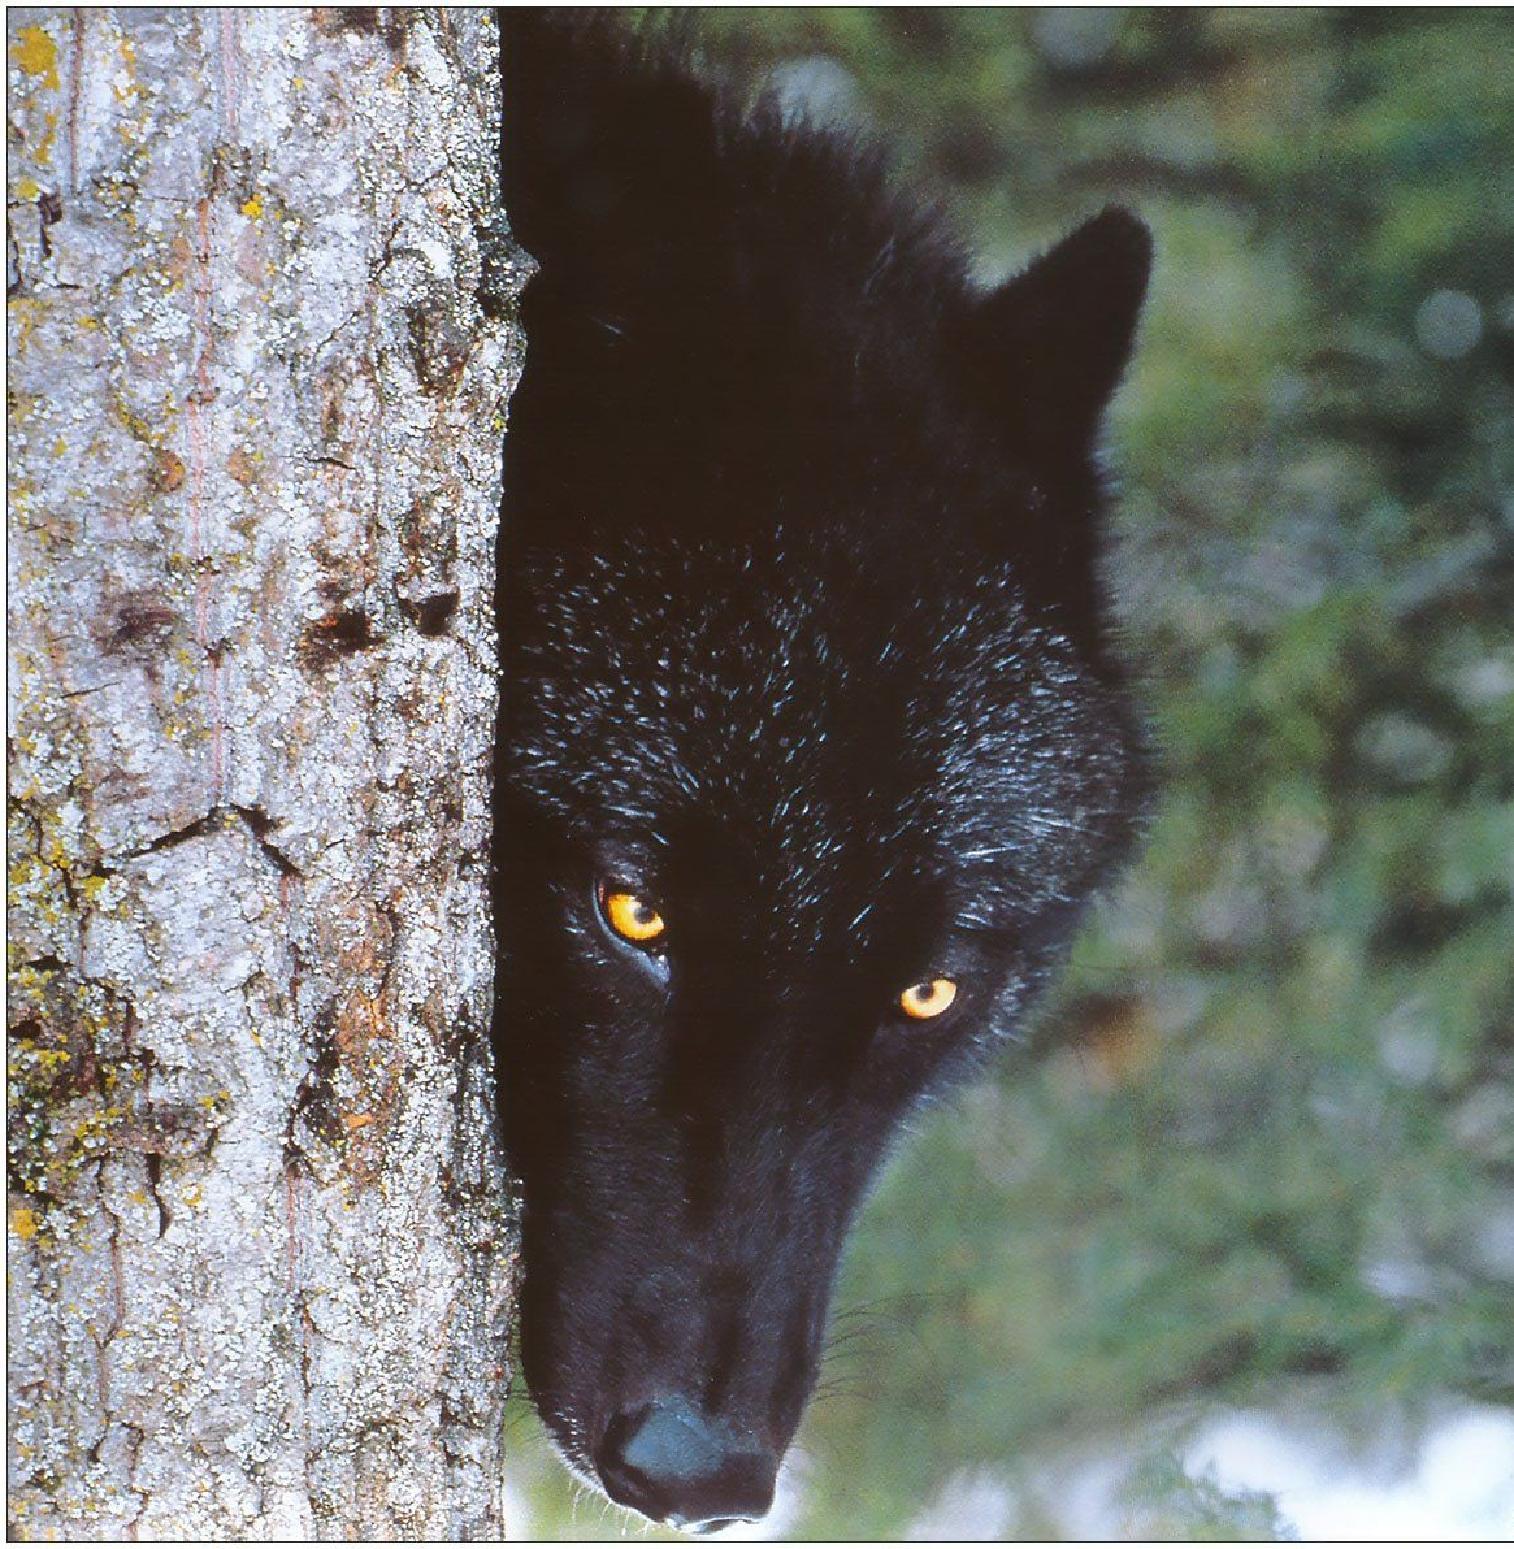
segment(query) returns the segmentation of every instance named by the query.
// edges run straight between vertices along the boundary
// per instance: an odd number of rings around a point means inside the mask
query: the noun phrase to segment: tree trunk
[[[492,597],[504,403],[521,361],[512,303],[522,272],[497,226],[498,40],[488,12],[368,9],[10,12],[11,1160],[9,1208],[13,1532],[72,1537],[498,1536],[511,1251],[488,1049],[492,954],[487,895],[495,660]]]

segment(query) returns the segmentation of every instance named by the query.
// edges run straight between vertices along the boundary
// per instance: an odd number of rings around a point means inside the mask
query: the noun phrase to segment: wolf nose
[[[763,1517],[772,1503],[778,1460],[751,1436],[726,1422],[701,1414],[684,1399],[675,1395],[612,1419],[596,1458],[601,1480],[611,1498],[653,1519],[694,1531],[714,1531],[738,1521]]]

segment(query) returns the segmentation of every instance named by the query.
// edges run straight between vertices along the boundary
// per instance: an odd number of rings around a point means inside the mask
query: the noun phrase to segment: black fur
[[[996,293],[974,290],[963,253],[931,210],[890,190],[875,154],[835,135],[791,124],[766,100],[745,116],[687,71],[674,50],[625,44],[608,23],[568,24],[506,11],[506,208],[541,269],[524,296],[529,362],[510,414],[501,604],[506,703],[499,757],[501,1028],[507,1142],[524,1191],[523,1355],[535,1402],[570,1460],[627,1505],[685,1524],[760,1514],[813,1382],[831,1284],[847,1226],[903,1115],[1020,1027],[1092,892],[1128,848],[1141,781],[1135,724],[1105,636],[1096,564],[1103,497],[1093,441],[1128,354],[1150,262],[1147,231],[1132,215],[1108,210]],[[608,883],[653,899],[668,923],[660,956],[626,944],[605,925],[597,890]],[[957,982],[957,1002],[936,1021],[905,1017],[899,991],[934,976]]]

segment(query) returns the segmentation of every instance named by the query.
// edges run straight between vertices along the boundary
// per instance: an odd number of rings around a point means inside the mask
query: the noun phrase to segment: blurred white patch
[[[1415,331],[1422,348],[1429,354],[1441,359],[1456,359],[1465,356],[1478,344],[1483,332],[1482,308],[1472,296],[1458,290],[1442,289],[1431,294],[1420,306],[1415,316]]]
[[[1357,735],[1356,744],[1362,754],[1381,769],[1407,784],[1416,784],[1443,776],[1451,761],[1453,751],[1446,740],[1424,723],[1398,711],[1385,711],[1366,720]]]
[[[1455,688],[1458,696],[1464,704],[1474,707],[1493,705],[1514,693],[1514,657],[1500,656],[1489,656],[1466,664],[1456,675]]]
[[[1514,1162],[1514,1090],[1496,1081],[1480,1084],[1451,1115],[1452,1133],[1458,1143],[1478,1156],[1494,1162]]]
[[[903,1536],[908,1541],[996,1541],[1009,1535],[1018,1509],[1017,1496],[1006,1483],[983,1471],[965,1470],[952,1476],[932,1503],[909,1524]]]
[[[1453,1539],[1494,1540],[1514,1535],[1514,1412],[1464,1404],[1434,1424],[1411,1454],[1381,1459],[1376,1466],[1350,1459],[1326,1431],[1292,1426],[1263,1413],[1242,1413],[1209,1424],[1185,1452],[1185,1466],[1192,1475],[1208,1469],[1223,1489],[1267,1491],[1303,1539]]]
[[[503,1511],[506,1530],[511,1540],[527,1540],[533,1537],[529,1495],[514,1486],[507,1480],[502,1489]]]
[[[1362,1283],[1375,1294],[1391,1302],[1433,1301],[1442,1289],[1441,1283],[1432,1267],[1421,1258],[1406,1250],[1398,1253],[1382,1253],[1372,1256],[1363,1265],[1360,1271]]]
[[[1380,1023],[1377,1034],[1379,1056],[1385,1069],[1400,1082],[1407,1085],[1420,1085],[1433,1078],[1439,1063],[1439,1036],[1427,998],[1423,996],[1411,996],[1398,1004]]]
[[[1068,68],[1087,67],[1102,60],[1114,46],[1125,18],[1121,8],[1087,7],[1049,7],[1042,10],[1033,24],[1034,40],[1044,56],[1053,62]]]
[[[1121,1488],[1130,1471],[1133,1447],[1125,1441],[1095,1442],[1069,1449],[1063,1457],[1050,1457],[1033,1472],[1036,1515],[1055,1526],[1058,1538],[1075,1541],[1109,1540],[1123,1535],[1124,1513],[1117,1504]]]
[[[1474,1251],[1481,1268],[1494,1277],[1514,1283],[1514,1198],[1506,1194],[1504,1202],[1488,1210],[1485,1214],[1475,1240]]]

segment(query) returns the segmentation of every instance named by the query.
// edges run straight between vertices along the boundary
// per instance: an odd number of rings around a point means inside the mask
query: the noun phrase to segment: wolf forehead
[[[971,865],[1022,873],[1014,891],[1030,895],[1063,883],[1119,805],[1124,757],[1110,695],[1067,636],[1032,615],[1011,567],[936,552],[882,567],[870,566],[844,535],[825,540],[779,532],[745,542],[670,540],[632,533],[583,549],[540,554],[528,561],[529,616],[518,622],[515,678],[520,706],[508,773],[513,787],[569,822],[635,838],[676,833],[681,819],[715,819],[720,842],[794,860],[872,850],[878,863],[906,861],[930,874]]]

